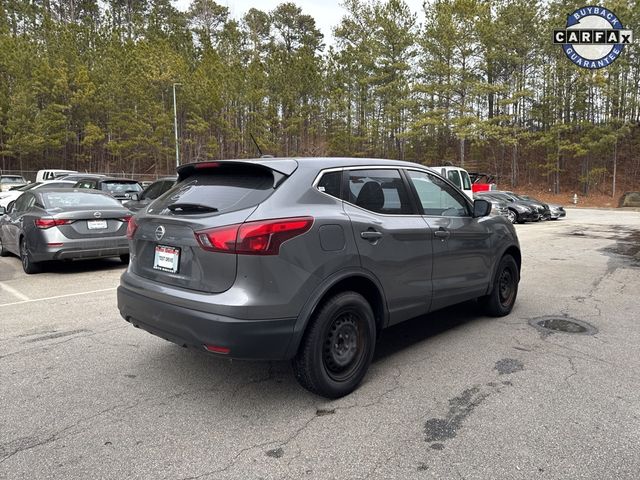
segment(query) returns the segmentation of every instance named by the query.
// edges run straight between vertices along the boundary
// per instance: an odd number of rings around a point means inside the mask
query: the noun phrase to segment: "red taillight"
[[[135,217],[131,216],[129,217],[128,218],[127,233],[126,235],[128,239],[133,239],[133,237],[138,226],[135,220]]]
[[[216,252],[252,255],[277,255],[281,244],[285,241],[307,232],[312,226],[314,219],[310,217],[299,217],[250,222],[222,227],[196,232],[196,238],[203,249]]]
[[[236,253],[236,243],[238,231],[240,224],[226,226],[209,229],[204,231],[196,232],[196,238],[203,249],[210,251],[229,253]]]
[[[204,345],[205,349],[210,352],[221,354],[228,354],[230,353],[230,349],[226,347],[223,347],[211,345]]]
[[[35,227],[42,229],[47,229],[55,226],[59,226],[69,224],[74,221],[69,219],[49,218],[39,218],[35,220]]]

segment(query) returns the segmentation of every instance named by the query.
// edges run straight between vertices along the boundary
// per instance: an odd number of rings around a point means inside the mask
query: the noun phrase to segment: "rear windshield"
[[[204,210],[192,209],[169,208],[173,205],[197,205],[209,208],[219,213],[245,209],[259,204],[268,198],[275,189],[275,182],[273,173],[268,169],[245,166],[227,166],[204,170],[188,177],[153,202],[148,210],[149,213],[168,215],[174,215],[205,212]]]
[[[104,194],[94,194],[77,191],[72,191],[68,192],[43,192],[42,197],[45,208],[49,209],[54,208],[60,208],[83,207],[89,208],[96,207],[122,207],[119,201],[111,197]]]
[[[1,178],[0,176],[0,181],[1,183],[12,184],[21,184],[26,183],[25,179],[23,177],[17,176],[2,176]]]
[[[142,188],[139,183],[127,182],[110,181],[108,182],[103,182],[101,185],[101,189],[108,192],[112,194],[123,194],[129,192],[141,192]]]

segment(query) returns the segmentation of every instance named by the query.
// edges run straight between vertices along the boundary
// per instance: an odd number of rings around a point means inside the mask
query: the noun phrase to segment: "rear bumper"
[[[128,254],[129,250],[128,241],[126,239],[87,241],[69,240],[61,242],[62,246],[50,246],[47,244],[32,249],[33,260],[37,261],[85,259],[115,257]]]
[[[217,356],[243,359],[262,360],[282,360],[287,358],[287,349],[293,336],[296,318],[251,320],[239,319],[207,312],[203,312],[164,302],[160,300],[142,295],[122,285],[117,290],[118,307],[123,318],[134,326],[179,345],[205,351],[204,345],[211,345],[229,350],[228,354],[211,353]]]

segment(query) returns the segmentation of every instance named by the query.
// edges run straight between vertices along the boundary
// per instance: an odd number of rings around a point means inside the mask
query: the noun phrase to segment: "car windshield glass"
[[[101,189],[110,193],[141,192],[142,188],[138,183],[128,182],[105,182],[101,184]]]
[[[466,190],[471,190],[471,182],[468,173],[465,171],[461,171],[463,185],[463,189]]]
[[[120,202],[109,196],[102,194],[94,194],[83,192],[72,191],[68,192],[48,192],[42,193],[42,197],[44,205],[47,209],[61,208],[84,207],[88,208],[95,207],[121,207]]]
[[[0,176],[0,181],[1,183],[12,184],[22,184],[27,182],[22,177],[16,176],[2,176],[1,178]]]
[[[30,190],[41,184],[42,183],[31,183],[15,189],[17,191],[25,191]]]
[[[169,215],[180,215],[186,213],[184,209],[171,208],[173,204],[206,206],[222,213],[251,207],[259,204],[269,197],[274,190],[274,176],[271,170],[253,166],[225,166],[211,169],[205,169],[190,176],[165,193],[152,203],[148,212]],[[192,213],[204,213],[203,209],[199,212],[188,211]]]

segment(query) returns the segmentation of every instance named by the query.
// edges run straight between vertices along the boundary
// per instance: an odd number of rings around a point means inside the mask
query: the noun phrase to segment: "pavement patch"
[[[427,442],[441,442],[455,438],[459,429],[461,428],[465,420],[469,417],[476,407],[480,405],[490,394],[490,392],[483,392],[479,387],[475,386],[464,390],[460,395],[449,400],[449,410],[445,418],[434,418],[427,420],[424,426],[424,431]]]
[[[510,374],[520,371],[524,369],[524,364],[520,361],[516,359],[509,358],[505,358],[500,360],[496,362],[494,369],[497,370],[499,375]]]
[[[283,449],[279,447],[279,448],[268,450],[265,452],[266,456],[279,459],[280,458],[284,455],[284,451]]]

